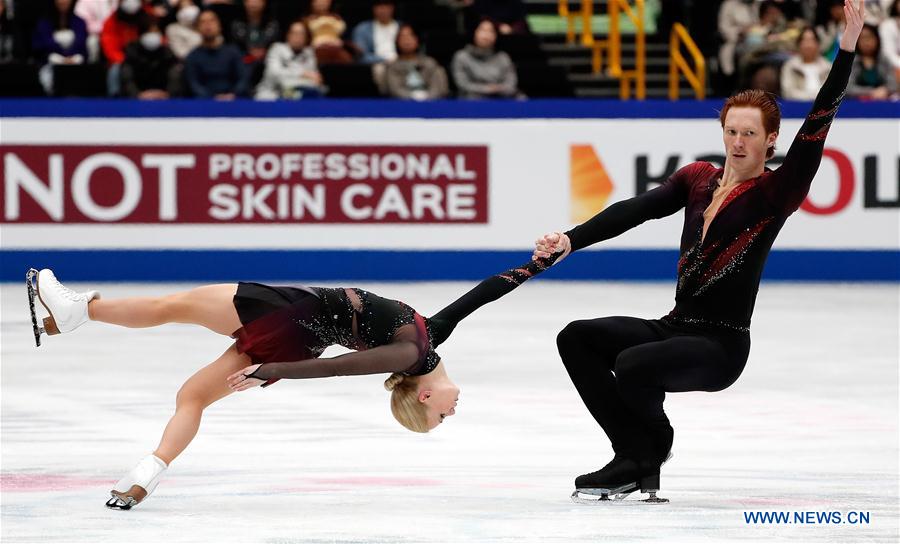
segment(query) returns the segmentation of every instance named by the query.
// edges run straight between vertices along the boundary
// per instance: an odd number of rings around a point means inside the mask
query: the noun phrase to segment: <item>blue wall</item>
[[[478,280],[526,262],[531,257],[527,251],[348,251],[326,250],[280,251],[170,250],[161,251],[131,250],[44,250],[37,251],[3,250],[1,254],[0,281],[22,281],[28,268],[55,268],[67,281],[156,281],[223,282],[243,280],[323,281],[338,280],[404,281]],[[900,251],[779,251],[771,252],[763,279],[782,281],[900,281]],[[577,252],[542,276],[547,279],[642,281],[674,280],[678,255],[675,250],[603,250]]]
[[[268,118],[301,117],[336,118],[380,118],[483,119],[538,118],[558,119],[617,118],[700,118],[717,119],[723,100],[687,101],[648,100],[644,101],[538,99],[525,101],[444,101],[422,102],[371,99],[313,100],[290,102],[259,102],[247,100],[228,102],[201,100],[138,101],[131,100],[41,99],[26,99],[20,100],[0,99],[0,118],[33,117],[189,117]],[[847,100],[840,107],[839,118],[900,118],[900,106],[890,102],[863,102]],[[812,105],[806,102],[782,101],[783,118],[804,118]]]

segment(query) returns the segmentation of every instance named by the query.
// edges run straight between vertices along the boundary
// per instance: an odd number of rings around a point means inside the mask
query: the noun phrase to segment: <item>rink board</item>
[[[18,114],[4,104],[2,164],[2,281],[15,281],[34,250],[47,256],[47,261],[88,270],[96,262],[118,280],[222,280],[220,262],[257,263],[265,272],[236,265],[242,276],[307,279],[316,277],[426,280],[465,279],[492,272],[495,263],[526,253],[532,240],[545,232],[565,230],[615,202],[653,188],[675,169],[697,160],[720,164],[722,144],[713,101],[681,108],[625,104],[616,110],[589,102],[570,102],[567,116],[559,102],[534,105],[525,117],[513,118],[517,104],[499,103],[493,119],[481,105],[438,103],[429,107],[372,101],[369,113],[326,101],[319,112],[306,104],[290,110],[281,105],[238,104],[226,118],[215,104],[134,107],[131,115],[119,103],[92,104],[79,114],[61,101],[55,113],[26,101]],[[900,122],[882,109],[847,103],[828,137],[824,157],[806,203],[787,222],[774,246],[765,278],[793,280],[900,281]],[[555,277],[569,279],[670,279],[684,215],[680,212],[605,241],[559,268]],[[807,104],[787,104],[774,167],[781,163]],[[644,110],[657,112],[658,118],[633,118]],[[155,272],[146,271],[147,260],[161,264]],[[178,262],[190,262],[192,272],[181,271]]]

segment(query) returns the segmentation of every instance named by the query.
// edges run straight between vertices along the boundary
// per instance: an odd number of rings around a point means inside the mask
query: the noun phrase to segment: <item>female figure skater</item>
[[[69,332],[89,320],[136,328],[157,326],[167,323],[192,323],[236,339],[219,358],[189,378],[176,395],[176,410],[165,429],[158,447],[117,483],[106,506],[126,510],[141,502],[154,490],[164,470],[185,449],[197,433],[204,408],[225,396],[284,378],[294,379],[384,373],[391,373],[384,386],[391,394],[391,411],[403,426],[415,432],[427,432],[455,413],[459,393],[434,348],[444,342],[460,320],[488,302],[496,300],[553,264],[553,255],[489,278],[427,320],[406,304],[354,288],[276,287],[253,283],[208,285],[168,296],[103,300],[96,291],[77,293],[61,285],[51,270],[29,270],[27,283],[36,343],[40,346],[40,333],[55,334]],[[337,344],[358,351],[329,358],[319,357],[328,346]],[[34,308],[34,295],[50,314],[39,328]]]
[[[560,250],[562,259],[571,252],[618,235],[650,219],[665,217],[685,208],[674,310],[661,319],[646,320],[629,317],[612,317],[572,322],[558,334],[558,349],[567,371],[588,410],[609,437],[616,456],[599,471],[576,477],[574,499],[581,492],[606,498],[638,489],[651,493],[652,502],[659,487],[660,465],[669,457],[674,432],[662,407],[666,392],[719,391],[734,383],[744,368],[750,348],[749,324],[766,256],[785,221],[803,202],[820,162],[826,136],[842,98],[850,73],[857,39],[863,26],[864,0],[855,9],[849,0],[844,5],[847,23],[836,60],[805,121],[777,171],[765,169],[765,161],[773,155],[781,116],[773,96],[760,91],[742,91],[726,101],[720,115],[726,154],[725,167],[718,169],[707,163],[694,163],[680,169],[659,187],[628,200],[617,203],[564,234],[549,233],[536,241],[535,260]]]

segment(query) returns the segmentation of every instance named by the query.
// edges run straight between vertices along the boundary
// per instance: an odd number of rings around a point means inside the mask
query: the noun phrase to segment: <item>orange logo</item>
[[[601,161],[591,145],[581,144],[572,144],[570,148],[570,179],[571,201],[571,220],[575,223],[581,223],[589,219],[604,208],[614,186]]]

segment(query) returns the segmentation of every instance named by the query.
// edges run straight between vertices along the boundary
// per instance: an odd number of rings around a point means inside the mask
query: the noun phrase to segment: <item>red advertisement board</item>
[[[2,147],[2,195],[3,223],[469,223],[488,222],[488,149],[484,146],[49,146],[15,145]]]

